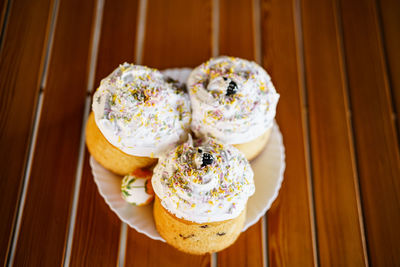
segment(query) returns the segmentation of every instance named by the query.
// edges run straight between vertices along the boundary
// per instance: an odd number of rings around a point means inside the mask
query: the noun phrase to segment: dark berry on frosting
[[[214,159],[212,155],[208,153],[204,153],[202,157],[202,163],[201,167],[204,167],[213,163]]]
[[[202,149],[199,148],[198,151],[198,153],[202,153]]]
[[[236,82],[232,81],[231,80],[228,86],[226,95],[228,96],[236,94],[238,89]]]

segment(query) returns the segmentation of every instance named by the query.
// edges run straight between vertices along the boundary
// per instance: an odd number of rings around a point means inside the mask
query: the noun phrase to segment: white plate
[[[255,193],[248,201],[245,225],[243,231],[245,231],[262,217],[269,208],[277,196],[282,183],[285,166],[285,152],[281,134],[278,125],[274,123],[273,129],[267,145],[261,154],[255,159],[251,163],[255,175],[254,177],[256,189]],[[95,182],[101,195],[109,206],[117,215],[121,220],[139,232],[144,234],[153,239],[157,240],[164,241],[157,231],[155,227],[152,210],[152,205],[140,207],[133,206],[124,201],[121,196],[120,185],[121,187],[121,177],[105,169],[90,156],[90,163]],[[181,81],[185,81],[191,70],[189,69],[171,69],[163,71],[165,74]]]

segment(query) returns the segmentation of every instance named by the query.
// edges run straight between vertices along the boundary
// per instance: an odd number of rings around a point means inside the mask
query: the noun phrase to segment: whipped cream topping
[[[233,146],[221,143],[212,138],[192,140],[190,135],[188,141],[167,153],[161,157],[153,172],[152,183],[154,191],[161,201],[162,206],[177,217],[197,223],[216,222],[236,218],[244,210],[248,199],[255,191],[253,178],[254,174],[249,163],[243,154]]]
[[[191,118],[189,97],[186,93],[182,84],[164,76],[157,70],[142,66],[124,63],[112,72],[109,76],[102,80],[100,86],[94,95],[92,107],[94,113],[97,126],[109,142],[127,154],[138,156],[157,157],[165,151],[186,140]]]
[[[223,56],[221,57],[213,58],[194,69],[188,79],[188,85],[192,108],[192,120],[191,127],[196,136],[211,136],[225,143],[232,144],[246,143],[262,135],[272,126],[276,111],[276,108],[279,97],[271,81],[270,77],[264,69],[257,64],[243,59]]]

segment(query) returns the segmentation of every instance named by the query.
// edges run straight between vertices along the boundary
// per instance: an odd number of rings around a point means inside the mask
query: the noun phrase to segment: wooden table
[[[400,70],[400,0],[235,0],[171,1],[155,0],[0,0],[0,89],[0,264],[15,266],[249,266],[400,266],[400,161],[399,150]],[[91,94],[102,79],[121,63],[127,61],[159,68],[195,66],[219,53],[255,60],[268,70],[281,97],[276,117],[284,137],[287,164],[284,181],[278,198],[262,220],[241,235],[233,246],[217,254],[202,256],[192,256],[181,253],[164,243],[152,240],[123,224],[109,208],[99,194],[93,180],[84,141],[84,125],[90,109]]]

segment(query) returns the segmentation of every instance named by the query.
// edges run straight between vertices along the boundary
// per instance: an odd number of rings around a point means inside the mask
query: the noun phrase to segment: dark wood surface
[[[400,248],[398,244],[400,237],[400,232],[397,226],[386,222],[391,221],[400,222],[400,160],[396,126],[392,116],[393,112],[391,95],[379,24],[376,3],[371,1],[340,1],[343,29],[343,40],[347,70],[348,89],[349,93],[353,120],[355,147],[361,191],[367,242],[371,265],[380,266],[393,266],[400,263],[399,258]]]
[[[46,84],[44,88],[43,103],[34,153],[24,209],[16,247],[14,265],[19,266],[27,265],[38,266],[54,266],[63,261],[65,244],[67,240],[70,210],[79,153],[79,148],[85,99],[86,97],[89,61],[90,43],[95,5],[95,1],[61,0],[59,6],[48,73]]]
[[[0,45],[0,213],[0,265],[20,266],[266,266],[400,266],[400,156],[399,152],[400,66],[400,3],[393,0],[369,1],[317,0],[274,0],[234,1],[220,0],[194,1],[128,0],[50,1],[0,0],[0,26],[4,25]],[[119,63],[132,62],[162,69],[170,67],[193,67],[219,53],[255,60],[266,68],[281,96],[276,117],[283,136],[286,153],[286,171],[280,194],[264,218],[241,235],[234,245],[214,255],[193,256],[182,253],[164,243],[150,239],[123,224],[107,205],[99,194],[91,173],[88,153],[83,144],[84,123],[89,112],[91,93]],[[48,74],[43,75],[48,64]]]
[[[301,45],[302,41],[299,22],[301,16],[297,1],[264,0],[261,7],[262,41],[262,57],[263,65],[269,72],[275,85],[279,89],[280,97],[276,118],[284,138],[286,154],[286,164],[285,177],[278,198],[267,213],[268,239],[268,261],[271,266],[311,266],[317,264],[316,258],[317,254],[314,231],[315,227],[313,216],[312,191],[310,187],[311,181],[309,155],[308,156],[309,144],[307,122],[308,113],[305,96],[304,70]]]
[[[362,219],[359,207],[358,187],[349,114],[349,106],[346,89],[347,89],[339,24],[338,8],[335,1],[326,0],[322,1],[307,0],[301,2],[304,55],[304,64],[306,76],[305,84],[306,88],[309,124],[311,163],[314,199],[319,261],[321,265],[338,266],[358,266],[366,264],[365,245],[361,223]]]
[[[387,66],[387,73],[394,104],[395,119],[397,122],[397,128],[400,128],[400,121],[398,118],[398,114],[400,107],[400,51],[396,48],[400,47],[400,2],[395,0],[380,0],[377,5],[378,27],[381,27],[380,31],[383,41],[382,43],[385,59]]]
[[[0,158],[1,165],[0,178],[0,211],[2,215],[0,222],[0,264],[4,265],[12,243],[12,235],[18,211],[18,204],[26,170],[30,141],[32,139],[35,111],[37,105],[46,51],[53,3],[49,0],[33,1],[15,0],[8,14],[1,17],[8,17],[8,26],[1,37],[0,66]],[[5,9],[7,1],[3,1],[3,9]],[[19,18],[25,17],[24,22]]]

